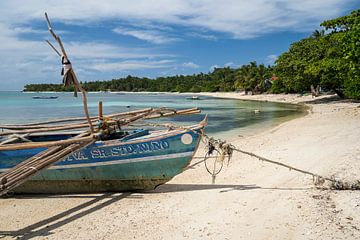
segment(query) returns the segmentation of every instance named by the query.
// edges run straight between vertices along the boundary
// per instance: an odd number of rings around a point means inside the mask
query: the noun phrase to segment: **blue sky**
[[[79,79],[83,81],[106,80],[130,75],[151,77],[208,72],[214,67],[230,66],[235,67],[255,60],[259,63],[272,64],[277,56],[288,49],[291,43],[311,34],[323,20],[345,15],[360,7],[359,1],[349,0],[304,0],[300,1],[270,0],[254,0],[250,1],[230,0],[215,1],[211,0],[158,0],[154,1],[146,0],[123,1],[119,0],[55,1],[34,1],[2,0],[0,4],[0,52],[1,56],[0,73],[0,90],[21,90],[24,84],[33,83],[61,83],[59,59],[43,40],[50,38],[43,15],[45,11],[49,14],[55,31],[61,36]]]

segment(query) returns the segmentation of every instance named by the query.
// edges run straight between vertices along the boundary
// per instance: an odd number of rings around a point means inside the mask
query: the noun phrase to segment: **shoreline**
[[[360,235],[360,195],[359,191],[333,191],[315,188],[310,177],[259,161],[248,156],[235,153],[230,163],[217,177],[215,186],[211,184],[211,177],[206,171],[203,164],[196,165],[177,176],[168,183],[159,187],[154,191],[143,193],[124,193],[29,196],[23,195],[7,199],[0,199],[0,218],[9,220],[0,222],[0,237],[2,231],[27,237],[55,239],[106,239],[168,239],[171,232],[173,239],[353,239]],[[254,135],[243,137],[236,137],[232,144],[241,149],[326,176],[335,175],[339,178],[349,180],[359,179],[360,159],[360,147],[358,143],[360,135],[360,104],[327,96],[313,99],[309,96],[286,95],[242,96],[237,93],[208,93],[221,97],[245,100],[256,100],[275,101],[305,104],[311,107],[307,115],[293,119]],[[196,156],[203,157],[204,151],[201,147]],[[194,159],[193,164],[201,159]]]
[[[230,127],[223,128],[219,124],[216,130],[212,129],[211,135],[212,134],[217,137],[228,137],[234,135],[233,132],[239,128],[242,136],[253,135],[264,130],[275,126],[283,122],[300,116],[304,112],[303,107],[296,107],[289,105],[288,107],[285,103],[281,103],[282,108],[290,108],[288,109],[297,108],[291,113],[290,111],[291,116],[285,117],[283,116],[279,117],[275,117],[276,121],[268,119],[260,123],[256,122],[247,126],[243,126],[240,121],[238,124],[234,124]],[[117,92],[109,93],[93,92],[89,92],[88,107],[94,109],[97,105],[96,101],[92,101],[92,99],[96,99],[98,95],[102,98],[105,98],[107,102],[109,97],[111,98],[110,102],[105,103],[106,107],[112,107],[119,103],[120,105],[124,98],[123,96],[119,96],[119,101],[115,100],[118,98],[116,94],[124,95],[126,94],[130,97],[135,96],[141,98],[142,96],[156,95],[162,96],[170,99],[174,98],[178,99],[180,105],[178,107],[182,108],[183,106],[180,104],[185,97],[191,96],[191,93],[171,93],[159,92],[155,93],[151,92]],[[61,106],[61,98],[68,95],[74,95],[70,92],[42,92],[41,95],[56,95],[60,97],[58,101]],[[190,106],[196,106],[200,108],[207,104],[206,101],[190,101],[186,100],[183,104]],[[260,109],[260,111],[264,111],[261,106],[264,104],[260,103],[254,104],[250,102],[242,102],[246,105],[254,106],[247,109],[250,111],[256,111],[256,109]],[[212,99],[218,102],[220,107],[222,100],[217,97],[201,97],[202,100],[207,99],[207,100]],[[37,93],[31,92],[25,93],[18,93],[21,95],[37,95]],[[121,105],[124,106],[128,104],[131,106],[131,102]],[[252,115],[257,115],[261,117],[262,113],[258,114],[258,113]],[[81,104],[79,101],[77,104],[79,107]],[[235,99],[234,103],[239,101]],[[270,103],[269,106],[274,105]],[[50,117],[51,119],[56,117]],[[154,99],[158,98],[155,96]],[[264,110],[266,115],[266,110]],[[171,108],[172,106],[168,106]],[[115,104],[111,103],[114,102]]]
[[[336,99],[341,100],[334,94],[326,94],[313,98],[310,94],[306,95],[292,94],[266,94],[250,95],[246,95],[242,92],[236,93],[238,92],[216,92],[212,93],[206,92],[208,93],[199,93],[199,95],[206,96],[221,98],[235,99],[249,101],[275,102],[276,103],[297,104],[306,105],[306,103],[310,103],[314,101],[317,101],[329,99]]]

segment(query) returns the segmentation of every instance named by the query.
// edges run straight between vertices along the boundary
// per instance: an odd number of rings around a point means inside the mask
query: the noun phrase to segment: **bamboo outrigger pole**
[[[39,132],[52,131],[66,130],[86,127],[87,123],[84,118],[70,118],[68,119],[53,120],[49,121],[22,125],[0,125],[0,129],[6,129],[11,131],[0,132],[0,136],[10,135],[17,134],[23,134]],[[139,114],[146,113],[150,114],[144,117],[144,119],[151,119],[163,117],[169,117],[177,115],[183,115],[196,114],[201,112],[198,108],[193,108],[181,110],[174,111],[159,109],[145,108],[147,109],[142,109],[133,111],[116,113],[114,114],[106,115],[107,118],[111,118],[111,121],[116,121],[124,119],[127,117],[135,116]],[[99,117],[90,117],[92,125],[96,125],[96,121],[97,121]],[[74,123],[64,123],[66,122],[76,122]],[[63,123],[54,125],[53,123]],[[36,129],[36,131],[31,131]]]
[[[50,34],[52,35],[59,45],[61,50],[61,54],[48,40],[46,41],[55,52],[61,57],[63,66],[64,82],[65,85],[74,84],[75,96],[77,96],[77,90],[80,90],[82,94],[83,100],[83,105],[84,111],[91,133],[94,133],[94,129],[89,115],[87,104],[87,96],[86,92],[82,87],[78,80],[74,71],[72,67],[66,52],[61,40],[59,36],[55,34],[55,33],[52,29],[52,27],[49,19],[47,13],[45,13],[45,16]]]

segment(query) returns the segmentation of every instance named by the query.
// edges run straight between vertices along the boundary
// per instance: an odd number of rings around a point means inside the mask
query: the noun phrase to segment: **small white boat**
[[[189,97],[186,97],[187,100],[200,100],[202,99],[198,96],[193,96]]]

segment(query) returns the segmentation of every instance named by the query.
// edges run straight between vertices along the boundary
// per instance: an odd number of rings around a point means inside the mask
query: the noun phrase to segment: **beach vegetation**
[[[265,66],[254,61],[236,68],[227,67],[215,68],[211,72],[188,75],[180,75],[160,77],[153,79],[142,77],[129,76],[108,81],[95,81],[83,82],[83,87],[88,91],[132,91],[139,92],[143,91],[158,92],[190,92],[245,91],[245,93],[260,94],[265,92],[280,93],[303,93],[308,92],[312,89],[320,89],[333,92],[342,97],[360,99],[360,9],[346,16],[322,22],[321,29],[315,30],[310,36],[291,44],[288,50],[280,55],[273,66]],[[71,87],[65,87],[60,84],[29,84],[24,87],[24,91],[72,91]]]
[[[310,36],[292,44],[288,51],[279,56],[274,67],[275,72],[283,84],[283,91],[293,93],[308,91],[312,86],[320,86],[324,89],[330,89],[341,97],[360,99],[360,10],[356,10],[349,15],[326,21],[321,24],[323,30],[317,30]],[[279,92],[279,86],[273,85],[274,92]]]

